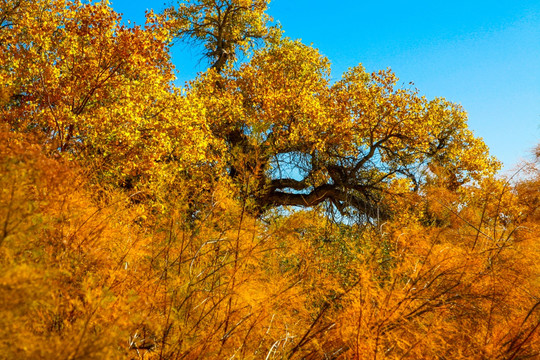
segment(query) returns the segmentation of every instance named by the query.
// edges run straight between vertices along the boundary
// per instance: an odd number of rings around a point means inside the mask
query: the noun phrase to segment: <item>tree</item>
[[[208,72],[193,83],[192,92],[205,103],[207,118],[214,136],[226,144],[229,151],[225,162],[229,176],[239,189],[242,197],[251,199],[257,213],[276,206],[296,206],[309,207],[324,203],[329,204],[343,215],[356,215],[364,219],[387,218],[391,215],[386,202],[391,197],[410,190],[417,191],[427,173],[435,173],[445,178],[449,187],[455,189],[468,181],[495,171],[498,165],[495,159],[489,156],[487,147],[467,129],[466,115],[461,107],[442,98],[428,100],[415,89],[398,87],[398,78],[389,70],[367,74],[361,65],[351,69],[337,83],[331,84],[329,62],[316,49],[274,34],[265,38],[264,46],[254,51],[251,60],[236,69],[232,68],[238,50],[245,52],[253,48],[253,40],[268,35],[266,9],[267,1],[188,1],[166,11],[175,35],[181,38],[189,38],[204,45],[207,50],[205,54],[213,63]]]
[[[329,62],[316,49],[288,39],[272,39],[261,49],[254,52],[252,59],[238,68],[220,73],[211,70],[196,82],[192,91],[206,103],[208,120],[214,136],[225,141],[229,149],[228,174],[244,196],[251,198],[258,212],[277,206],[311,207],[323,203],[330,204],[344,215],[356,215],[364,219],[387,218],[391,215],[386,202],[391,197],[410,190],[418,190],[429,168],[443,168],[455,186],[493,172],[498,162],[489,156],[487,146],[467,129],[466,116],[461,107],[441,98],[427,100],[414,89],[398,87],[398,78],[389,70],[368,74],[361,65],[351,69],[337,83],[331,84]]]
[[[170,159],[175,159],[176,171],[208,158],[205,150],[208,139],[202,106],[191,96],[182,96],[173,84],[174,74],[168,51],[170,32],[150,13],[146,25],[127,27],[121,24],[120,15],[114,12],[107,2],[88,3],[83,1],[43,0],[30,1],[18,0],[5,0],[1,20],[0,77],[4,82],[0,99],[0,114],[14,131],[27,132],[37,135],[51,152],[92,164],[96,178],[130,188],[160,174],[159,168],[170,167]]]

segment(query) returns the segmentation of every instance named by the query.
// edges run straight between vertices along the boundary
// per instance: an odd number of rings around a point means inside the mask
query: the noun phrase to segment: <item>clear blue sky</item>
[[[531,159],[530,151],[540,140],[540,0],[455,1],[408,1],[398,0],[376,1],[348,0],[337,1],[307,0],[273,0],[270,5],[269,14],[282,25],[286,35],[317,47],[332,63],[332,75],[335,80],[348,68],[362,62],[369,72],[390,67],[405,85],[412,81],[421,92],[430,98],[440,96],[462,105],[469,114],[469,125],[476,135],[483,138],[495,156],[504,162],[505,170],[511,170],[520,159]],[[179,72],[178,77],[181,82],[192,79],[198,71],[204,70],[206,64],[200,62],[200,54],[181,44],[173,48],[173,60]],[[163,2],[139,0],[112,0],[113,7],[127,18],[140,24],[144,22],[144,10],[151,8],[159,12],[164,6]]]

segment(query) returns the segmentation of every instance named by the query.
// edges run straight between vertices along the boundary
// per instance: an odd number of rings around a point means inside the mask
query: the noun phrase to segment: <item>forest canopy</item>
[[[468,127],[466,111],[445,98],[428,99],[410,84],[404,85],[390,69],[368,73],[360,63],[334,81],[330,77],[330,61],[314,47],[288,37],[267,14],[268,0],[194,0],[177,2],[160,13],[148,12],[145,25],[128,25],[107,1],[57,0],[0,0],[0,352],[9,358],[64,359],[329,359],[522,359],[540,356],[539,245],[540,174],[535,164],[524,165],[518,181],[495,175],[500,164]],[[184,87],[177,86],[170,50],[179,41],[200,50],[209,67]]]

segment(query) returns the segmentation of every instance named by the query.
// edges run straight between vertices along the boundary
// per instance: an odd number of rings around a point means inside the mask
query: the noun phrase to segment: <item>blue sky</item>
[[[269,14],[282,25],[286,35],[317,47],[332,63],[332,77],[337,80],[346,69],[361,62],[369,72],[390,67],[405,85],[411,82],[427,97],[444,97],[463,106],[469,115],[469,125],[476,135],[483,138],[490,148],[492,153],[504,163],[506,172],[510,170],[522,159],[531,159],[530,150],[540,142],[540,0],[460,1],[409,1],[397,0],[375,1],[348,0],[336,1],[306,0],[273,0],[270,5]],[[178,76],[181,83],[195,77],[196,73],[205,69],[206,63],[200,61],[200,53],[180,43],[173,48],[173,60],[179,72]],[[144,10],[151,8],[159,12],[164,7],[164,3],[142,0],[112,0],[112,7],[126,18],[139,23],[144,23]]]

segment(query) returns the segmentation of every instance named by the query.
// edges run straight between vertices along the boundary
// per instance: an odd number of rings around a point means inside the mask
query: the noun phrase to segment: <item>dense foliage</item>
[[[540,241],[540,171],[531,163],[516,181],[495,177],[499,163],[489,155],[486,145],[469,131],[464,110],[443,98],[428,100],[414,89],[402,86],[390,70],[369,73],[360,65],[347,71],[339,81],[331,82],[329,61],[311,46],[286,38],[265,13],[268,0],[186,0],[158,14],[148,13],[146,25],[126,27],[108,3],[71,0],[0,0],[0,357],[8,359],[522,359],[540,357]],[[168,48],[177,38],[203,47],[210,66],[186,88],[177,88]]]

